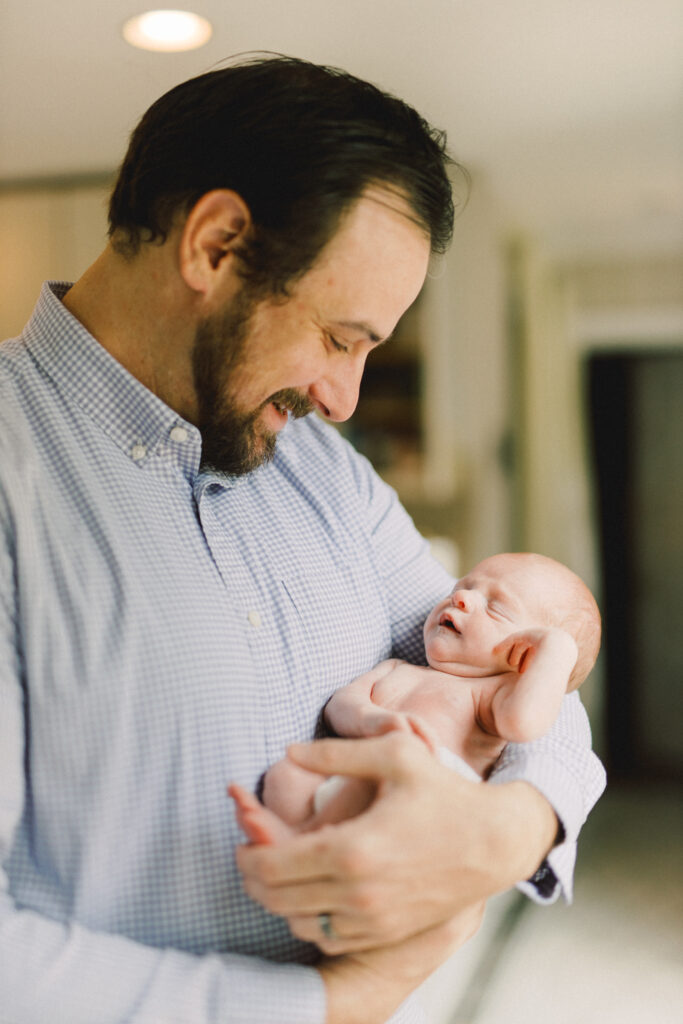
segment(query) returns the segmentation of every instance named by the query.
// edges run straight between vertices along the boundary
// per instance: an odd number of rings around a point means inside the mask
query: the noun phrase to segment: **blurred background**
[[[456,571],[502,549],[537,550],[570,564],[598,594],[605,621],[605,642],[597,668],[582,691],[611,783],[586,828],[578,861],[575,906],[539,910],[510,894],[495,900],[480,935],[425,988],[434,1024],[680,1023],[683,1004],[683,700],[683,1],[675,0],[322,0],[201,0],[190,7],[214,26],[208,44],[185,53],[151,52],[132,47],[122,36],[123,22],[148,8],[134,0],[71,0],[65,7],[41,0],[4,0],[0,22],[0,338],[19,333],[46,278],[77,278],[105,244],[107,193],[132,129],[148,105],[169,87],[243,51],[272,50],[343,67],[410,101],[434,124],[447,130],[451,152],[468,170],[472,184],[453,174],[460,205],[453,248],[433,262],[425,289],[396,335],[369,364],[359,409],[346,431],[393,485],[442,558]]]

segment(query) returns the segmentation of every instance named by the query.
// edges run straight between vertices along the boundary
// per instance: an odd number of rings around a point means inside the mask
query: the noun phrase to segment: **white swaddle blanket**
[[[438,760],[445,766],[450,768],[471,781],[479,782],[483,781],[473,768],[458,755],[454,753],[445,747],[440,747],[437,751]]]

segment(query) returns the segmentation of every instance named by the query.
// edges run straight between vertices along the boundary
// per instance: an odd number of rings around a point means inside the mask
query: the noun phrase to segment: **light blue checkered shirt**
[[[0,345],[0,769],[0,1022],[10,1024],[321,1024],[325,1016],[323,984],[311,965],[316,951],[291,937],[284,921],[269,915],[243,894],[232,853],[240,837],[224,787],[231,779],[251,787],[291,741],[313,736],[321,707],[334,690],[391,653],[421,659],[421,621],[453,583],[432,558],[393,494],[331,428],[312,415],[285,428],[273,463],[240,480],[199,471],[200,436],[111,357],[61,305],[65,285],[46,285],[23,337]],[[525,777],[548,795],[564,823],[568,841],[553,853],[552,869],[568,895],[577,831],[603,786],[601,768],[589,750],[589,731],[578,698],[572,697],[551,737],[526,747],[510,747],[496,781]],[[418,1019],[407,1005],[395,1020]]]

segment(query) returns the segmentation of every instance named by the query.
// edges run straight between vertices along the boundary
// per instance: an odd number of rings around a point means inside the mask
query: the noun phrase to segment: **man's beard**
[[[239,410],[230,394],[230,381],[244,364],[246,347],[253,312],[257,304],[244,286],[226,311],[202,320],[197,327],[192,356],[194,384],[198,405],[198,425],[202,438],[202,467],[233,475],[244,475],[273,459],[278,435],[259,424],[263,409],[272,402],[289,409],[296,419],[312,411],[314,405],[294,389],[286,388],[275,393],[254,410],[245,413]]]

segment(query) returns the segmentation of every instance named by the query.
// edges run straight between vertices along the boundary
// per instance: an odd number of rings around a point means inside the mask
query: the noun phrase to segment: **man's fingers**
[[[322,826],[319,830],[300,834],[289,840],[270,846],[251,845],[238,847],[236,853],[237,864],[245,879],[253,877],[268,887],[277,887],[307,883],[330,883],[337,878],[352,880],[363,876],[367,869],[367,861],[362,838],[357,842],[345,841],[345,834],[349,823],[344,822],[333,826]]]
[[[308,744],[294,744],[288,748],[288,756],[300,766],[325,775],[339,774],[348,776],[368,778],[377,781],[403,781],[414,773],[417,767],[431,756],[422,743],[410,733],[402,731],[392,731],[377,737],[358,739],[327,739]]]
[[[244,877],[244,885],[247,893],[270,912],[287,918],[291,932],[302,940],[316,943],[323,952],[329,955],[335,955],[372,948],[388,933],[397,941],[411,930],[403,927],[401,919],[395,916],[392,902],[384,898],[383,889],[368,882],[359,884],[351,891],[346,883],[333,881],[296,885],[264,886],[256,878]],[[333,937],[321,934],[319,918],[321,914],[330,915],[333,923]]]
[[[290,918],[296,916],[314,916],[320,913],[338,912],[344,905],[345,901],[341,885],[333,881],[314,882],[303,885],[290,884],[279,886],[265,886],[255,878],[244,877],[244,888],[250,896],[272,913]]]
[[[331,876],[327,858],[323,860],[317,855],[323,852],[314,833],[300,835],[286,843],[281,843],[274,846],[258,845],[239,846],[236,850],[237,865],[245,879],[254,878],[259,880],[267,887],[290,885],[301,881],[312,882],[328,880]]]
[[[360,929],[355,919],[341,914],[331,914],[329,918],[332,930],[329,935],[322,931],[319,915],[288,918],[288,924],[292,933],[304,941],[315,944],[324,953],[329,956],[337,956],[349,953],[363,951],[374,948],[378,945],[378,937],[373,933]]]
[[[304,941],[315,943],[328,957],[374,949],[378,944],[378,933],[360,927],[357,919],[340,912],[331,914],[323,912],[328,920],[328,929],[322,928],[319,914],[290,917],[288,923],[293,934]],[[484,915],[485,903],[481,902],[466,908],[453,918],[434,928],[426,929],[423,941],[435,941],[446,945],[446,955],[455,952],[478,931]],[[405,941],[410,932],[396,929],[393,933],[393,941],[397,943]]]

